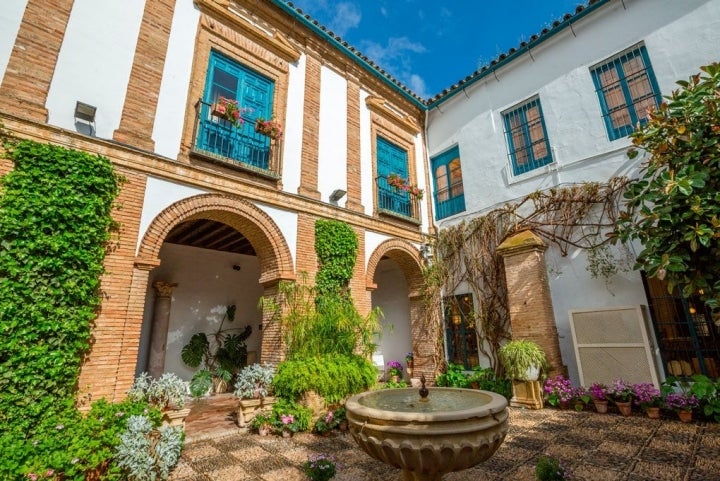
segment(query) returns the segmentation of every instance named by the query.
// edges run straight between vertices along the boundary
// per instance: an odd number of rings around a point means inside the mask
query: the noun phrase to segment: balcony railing
[[[411,220],[414,222],[420,222],[420,201],[416,195],[413,195],[409,192],[399,189],[388,184],[387,177],[381,176],[376,178],[378,206],[379,212]]]
[[[258,172],[273,177],[277,177],[279,168],[279,157],[281,149],[281,140],[271,140],[265,135],[255,132],[255,120],[247,117],[241,117],[243,123],[237,127],[227,120],[212,113],[212,105],[199,100],[196,104],[196,113],[193,151],[200,154]]]

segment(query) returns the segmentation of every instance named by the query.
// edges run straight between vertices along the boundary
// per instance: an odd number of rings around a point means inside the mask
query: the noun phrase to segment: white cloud
[[[397,79],[404,83],[416,93],[422,97],[428,97],[424,80],[414,72],[414,66],[413,57],[417,54],[425,53],[427,50],[422,43],[412,41],[407,37],[392,37],[388,39],[386,46],[369,40],[361,42],[363,52],[374,62],[382,68],[386,70]]]
[[[358,6],[351,2],[342,2],[336,5],[334,18],[330,21],[329,26],[332,31],[338,35],[343,36],[347,33],[347,31],[358,26],[361,20],[362,16],[361,12]]]

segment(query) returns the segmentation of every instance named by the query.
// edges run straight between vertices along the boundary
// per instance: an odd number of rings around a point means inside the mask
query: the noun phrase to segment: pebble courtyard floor
[[[536,411],[510,408],[509,432],[503,444],[493,457],[484,463],[466,471],[446,474],[444,481],[508,480],[535,481],[534,469],[537,458],[543,454],[554,456],[570,469],[574,480],[633,481],[665,480],[672,481],[720,481],[720,424],[697,422],[685,424],[670,418],[651,420],[638,413],[626,418],[616,414],[601,414],[547,409]],[[338,432],[327,438],[301,432],[288,440],[278,436],[259,436],[236,428],[229,413],[238,400],[228,397],[217,402],[194,408],[188,423],[187,439],[180,461],[171,474],[170,481],[305,481],[300,467],[310,454],[331,454],[342,466],[334,481],[401,481],[401,472],[369,457],[357,447],[351,435]]]

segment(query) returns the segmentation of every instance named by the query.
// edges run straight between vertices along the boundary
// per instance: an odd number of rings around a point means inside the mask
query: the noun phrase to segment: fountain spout
[[[421,397],[420,401],[423,402],[428,402],[428,399],[427,399],[429,392],[428,388],[426,386],[426,379],[423,373],[420,380],[421,382],[421,387],[419,391],[420,397]]]

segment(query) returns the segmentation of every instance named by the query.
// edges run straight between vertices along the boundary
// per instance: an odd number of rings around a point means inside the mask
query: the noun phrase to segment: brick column
[[[437,316],[433,315],[432,321],[426,320],[424,298],[420,295],[416,294],[409,299],[412,350],[414,359],[413,378],[419,378],[424,374],[429,384],[432,384],[437,374],[436,353],[440,334],[438,329],[441,321]]]
[[[157,378],[163,374],[164,370],[167,338],[170,316],[173,289],[178,285],[175,283],[170,283],[157,281],[152,284],[156,291],[156,296],[152,321],[152,326],[150,348],[148,367],[148,371],[151,376]]]
[[[154,142],[151,138],[155,120],[157,105],[175,4],[175,0],[155,0],[146,2],[131,73],[127,89],[124,106],[119,128],[114,133],[114,139],[150,151],[154,151]]]
[[[364,212],[364,208],[361,202],[361,160],[360,137],[360,90],[357,77],[348,74],[347,79],[347,197],[346,208],[359,212]]]
[[[504,261],[509,313],[513,339],[525,339],[534,341],[542,347],[552,368],[551,374],[567,373],[561,356],[548,279],[544,253],[547,247],[543,241],[530,231],[524,231],[505,240],[497,249]]]
[[[284,354],[285,350],[282,339],[282,332],[279,319],[273,319],[276,314],[273,310],[264,309],[262,316],[262,330],[260,354],[258,362],[276,365],[280,363],[284,358]],[[278,300],[278,285],[275,283],[264,287],[263,298]]]
[[[306,57],[306,73],[304,101],[303,136],[302,140],[301,163],[301,174],[300,185],[298,189],[299,194],[316,199],[320,199],[320,193],[318,189],[318,170],[320,103],[321,71],[321,61],[318,53],[308,49]]]
[[[74,0],[57,0],[50,2],[43,0],[29,0],[27,4],[21,24],[0,89],[0,111],[16,115],[43,123],[47,121],[48,113],[45,107],[48,92]]]

